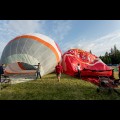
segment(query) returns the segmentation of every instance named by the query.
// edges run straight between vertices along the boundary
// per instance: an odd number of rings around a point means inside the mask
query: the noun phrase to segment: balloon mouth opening
[[[17,62],[17,63],[22,70],[36,70],[35,66],[27,63],[21,62]]]
[[[13,62],[15,63],[6,64],[4,67],[5,74],[6,73],[34,73],[36,71],[36,67],[33,65],[27,63],[21,62]]]

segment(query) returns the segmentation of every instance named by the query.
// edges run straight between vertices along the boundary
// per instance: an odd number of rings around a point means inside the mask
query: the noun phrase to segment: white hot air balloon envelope
[[[1,63],[7,65],[6,70],[5,68],[6,73],[15,73],[19,74],[24,73],[35,73],[35,66],[33,65],[37,65],[39,63],[41,64],[42,68],[41,76],[45,75],[54,71],[55,67],[60,60],[61,62],[61,51],[56,43],[52,39],[47,36],[41,34],[35,33],[31,33],[33,34],[27,34],[19,36],[18,36],[9,42],[4,49],[1,58]]]

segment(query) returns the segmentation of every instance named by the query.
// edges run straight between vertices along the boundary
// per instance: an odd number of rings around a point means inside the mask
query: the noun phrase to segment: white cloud
[[[15,31],[20,34],[30,33],[37,32],[35,31],[43,32],[43,29],[42,28],[45,22],[46,21],[32,20],[10,20],[8,23],[8,28],[11,29],[12,27],[12,31]]]
[[[49,36],[51,36],[51,37],[55,39],[53,40],[59,41],[59,42],[64,39],[64,37],[68,34],[71,29],[71,21],[69,20],[55,20],[57,21],[53,21],[53,27],[51,32]]]
[[[110,49],[113,48],[114,45],[116,45],[116,46],[120,51],[120,32],[116,32],[112,33],[97,39],[91,42],[94,43],[95,46],[93,48],[89,48],[93,51],[95,52],[93,53],[99,56],[100,55],[104,55],[106,51],[109,52],[110,52]]]
[[[36,32],[43,33],[44,31],[44,27],[43,29],[45,22],[46,21],[38,20],[5,20],[7,21],[2,21],[0,24],[1,28],[0,26],[0,34],[3,35],[5,31],[6,37],[8,34],[9,38],[11,36],[15,36],[15,38],[17,34],[18,35],[28,33]]]
[[[71,48],[77,48],[82,49],[89,52],[91,50],[93,54],[98,55],[96,56],[104,55],[106,51],[109,52],[110,52],[110,49],[113,48],[114,45],[116,45],[116,46],[120,51],[120,32],[115,32],[110,34],[109,34],[101,37],[95,40],[88,40],[90,41],[86,40],[78,39],[73,41],[69,43],[64,44],[62,47],[63,51],[65,51]]]

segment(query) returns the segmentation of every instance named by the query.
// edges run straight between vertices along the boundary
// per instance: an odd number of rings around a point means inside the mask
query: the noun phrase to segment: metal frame
[[[3,75],[1,75],[0,85],[0,89],[1,91],[3,87],[2,84],[7,84],[11,85],[11,78],[10,80],[9,76]]]

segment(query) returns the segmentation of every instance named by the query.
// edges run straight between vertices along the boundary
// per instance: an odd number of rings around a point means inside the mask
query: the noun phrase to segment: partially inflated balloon
[[[9,65],[6,68],[6,72],[9,73],[24,73],[35,72],[35,64],[36,66],[39,62],[41,64],[42,68],[42,76],[46,74],[50,73],[54,71],[55,67],[57,64],[61,59],[61,51],[56,43],[52,39],[47,36],[41,34],[33,33],[31,34],[27,34],[19,36],[18,36],[9,42],[4,49],[1,58],[1,63]]]
[[[94,55],[90,53],[80,49],[71,49],[69,50],[63,54],[62,59],[63,57],[62,63],[64,71],[64,73],[68,74],[72,76],[74,76],[76,74],[77,70],[76,68],[77,68],[78,63],[80,64],[81,68],[81,75],[86,77],[89,76],[97,76],[104,75],[102,76],[106,75],[104,76],[108,75],[106,76],[112,76],[112,69],[104,63],[101,59]]]

